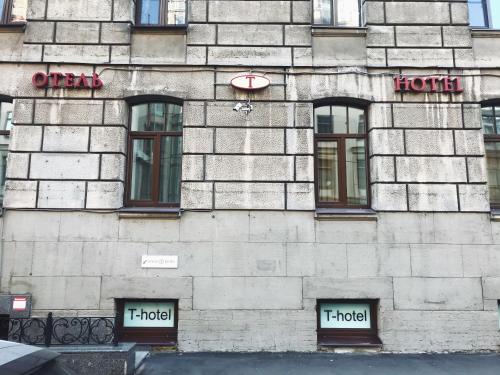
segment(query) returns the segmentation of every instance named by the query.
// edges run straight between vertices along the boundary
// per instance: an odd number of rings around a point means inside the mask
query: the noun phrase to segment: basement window
[[[177,344],[178,310],[178,301],[169,299],[118,299],[116,302],[117,313],[116,322],[117,337],[119,342],[135,342],[141,344],[153,345],[174,346]]]
[[[317,333],[318,343],[320,346],[337,347],[380,347],[382,343],[378,337],[377,332],[377,318],[378,300],[352,300],[343,299],[341,300],[317,300]]]

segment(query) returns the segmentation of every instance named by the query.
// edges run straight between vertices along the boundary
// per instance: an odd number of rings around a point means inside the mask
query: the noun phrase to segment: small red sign
[[[84,74],[76,75],[72,73],[68,73],[52,72],[47,74],[43,72],[38,72],[33,75],[32,80],[33,85],[38,88],[57,88],[80,89],[98,89],[102,88],[104,84],[97,73],[93,73],[92,76],[88,77]]]
[[[250,91],[254,91],[264,89],[270,85],[270,80],[263,76],[252,74],[246,74],[244,75],[238,76],[232,79],[230,83],[234,87],[243,90]]]
[[[460,77],[452,77],[448,76],[442,77],[433,76],[423,77],[419,76],[411,78],[404,76],[399,76],[394,78],[395,91],[400,92],[414,92],[421,93],[425,92],[434,93],[459,93],[463,92],[462,82]]]
[[[17,311],[25,311],[27,308],[27,297],[14,297],[12,305],[12,310]]]

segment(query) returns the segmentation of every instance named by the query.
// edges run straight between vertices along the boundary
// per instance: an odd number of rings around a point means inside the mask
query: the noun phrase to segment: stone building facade
[[[139,27],[134,0],[28,0],[26,24],[0,26],[1,101],[13,103],[2,224],[0,292],[32,295],[32,316],[41,316],[50,311],[59,316],[115,316],[117,298],[178,300],[178,349],[185,351],[318,351],[316,307],[320,299],[376,300],[378,334],[384,351],[404,352],[497,350],[500,344],[499,320],[500,280],[500,222],[490,206],[488,175],[495,177],[494,166],[487,162],[482,124],[482,106],[500,98],[500,34],[492,30],[471,28],[466,0],[409,1],[361,1],[358,27],[314,24],[318,4],[305,0],[188,0],[186,20],[169,27]],[[182,108],[182,169],[179,207],[137,207],[126,202],[130,189],[130,109],[136,103],[155,99],[178,103]],[[366,207],[322,206],[317,198],[315,111],[319,103],[353,105],[366,111]],[[394,77],[400,77],[459,77],[464,88],[460,93],[395,91]],[[35,72],[99,75],[103,88],[38,88],[31,80]],[[268,88],[249,94],[229,86],[232,78],[250,72],[265,76],[272,82]],[[177,255],[179,267],[171,269],[141,267],[142,255]],[[254,109],[247,115],[232,108],[250,96]]]

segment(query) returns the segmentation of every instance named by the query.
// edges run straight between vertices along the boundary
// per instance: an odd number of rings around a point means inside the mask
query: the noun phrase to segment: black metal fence
[[[8,335],[8,340],[31,345],[43,345],[47,346],[58,345],[94,345],[117,344],[117,338],[114,318],[100,317],[54,317],[50,312],[46,318],[12,318],[9,320]]]

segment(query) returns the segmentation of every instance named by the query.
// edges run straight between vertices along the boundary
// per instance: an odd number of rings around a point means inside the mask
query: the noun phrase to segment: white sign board
[[[123,327],[140,327],[169,328],[174,327],[174,302],[143,302],[139,301],[137,302],[126,302],[124,305],[124,313]]]
[[[251,91],[260,90],[265,88],[270,85],[270,80],[263,76],[252,74],[246,74],[235,77],[231,80],[230,84],[234,87],[242,90]]]
[[[144,268],[174,268],[174,269],[178,268],[178,256],[174,256],[152,255],[143,255],[141,261],[141,267]]]
[[[359,304],[354,303],[350,304],[346,303],[322,303],[320,306],[320,328],[354,329],[367,329],[371,328],[370,304]]]
[[[27,298],[25,297],[15,297],[12,303],[12,309],[16,311],[25,311],[27,308]]]

